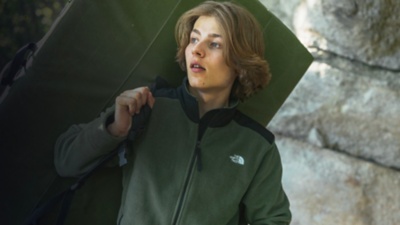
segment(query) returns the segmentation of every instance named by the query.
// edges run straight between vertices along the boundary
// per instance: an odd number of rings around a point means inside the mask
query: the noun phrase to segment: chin
[[[205,82],[204,81],[204,80],[199,77],[195,77],[190,75],[188,75],[188,81],[190,86],[194,88],[199,88],[203,87]]]

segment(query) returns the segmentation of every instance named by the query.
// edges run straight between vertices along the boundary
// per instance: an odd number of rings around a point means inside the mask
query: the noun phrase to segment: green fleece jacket
[[[282,166],[278,150],[274,142],[274,136],[266,128],[247,117],[236,109],[237,102],[233,101],[230,107],[209,111],[200,119],[197,100],[187,91],[187,82],[185,78],[183,85],[175,89],[169,88],[159,88],[153,93],[156,101],[146,128],[144,132],[127,153],[128,162],[123,168],[123,194],[117,224],[126,225],[234,225],[242,224],[263,225],[282,225],[290,223],[291,217],[288,200],[281,185]],[[74,125],[58,139],[55,152],[55,163],[58,173],[62,176],[78,176],[91,168],[99,158],[114,150],[122,140],[108,134],[105,128],[108,119],[114,115],[112,109],[104,113],[98,118],[88,124]]]

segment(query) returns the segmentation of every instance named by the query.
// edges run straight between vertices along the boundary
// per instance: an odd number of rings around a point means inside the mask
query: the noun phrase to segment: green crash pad
[[[183,12],[202,2],[198,0],[187,1],[177,0],[120,0],[106,1],[84,0],[73,0],[68,2],[58,19],[40,42],[40,46],[24,76],[16,80],[9,93],[0,106],[0,218],[1,224],[22,224],[35,206],[67,187],[74,179],[58,178],[53,165],[53,148],[56,138],[72,124],[88,122],[99,115],[105,108],[113,104],[115,97],[124,90],[151,83],[158,76],[162,76],[174,85],[179,85],[185,75],[174,61],[176,46],[173,34],[176,21]],[[268,88],[262,91],[240,106],[241,110],[264,125],[268,123],[298,82],[313,60],[311,55],[290,31],[270,12],[257,0],[235,0],[256,16],[263,28],[266,46],[266,57],[269,62],[273,76],[272,81]],[[121,175],[119,168],[103,168],[91,177],[87,182],[76,194],[66,224],[115,224],[120,199]],[[54,224],[55,209],[43,220],[43,224]]]

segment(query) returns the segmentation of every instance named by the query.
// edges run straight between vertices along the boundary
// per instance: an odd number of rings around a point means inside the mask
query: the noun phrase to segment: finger
[[[134,97],[135,101],[135,108],[134,110],[136,114],[139,113],[144,101],[144,99],[143,94],[139,91],[137,92],[136,92]]]
[[[146,104],[148,104],[149,98],[149,92],[151,95],[151,93],[148,87],[137,88],[136,99],[138,100],[137,105],[136,113],[140,113],[141,108]]]
[[[155,99],[150,91],[149,90],[147,97],[147,104],[152,108],[153,108],[155,101]]]
[[[129,98],[129,110],[132,116],[133,115],[136,113],[137,113],[138,108],[140,108],[138,101],[140,101],[136,98]]]
[[[136,114],[140,112],[140,110],[145,104],[149,104],[153,105],[154,104],[154,100],[148,87],[142,87],[131,90],[128,90],[123,92],[120,96],[121,96],[120,102],[118,102],[122,105],[125,105],[129,107],[129,111],[132,115],[136,113]]]
[[[125,97],[126,97],[126,103],[129,107],[131,113],[139,113],[140,110],[143,105],[145,104],[146,100],[145,96],[142,89],[135,89],[133,90],[126,91],[121,95]]]
[[[153,104],[154,100],[154,99],[150,90],[148,87],[141,87],[143,88],[139,88],[138,91],[142,94],[141,97],[141,103],[143,107],[146,104],[151,104],[149,103]]]
[[[119,111],[126,111],[131,115],[133,115],[135,113],[135,109],[137,108],[136,104],[137,100],[134,98],[129,97],[124,95],[121,95],[116,98],[116,110]]]

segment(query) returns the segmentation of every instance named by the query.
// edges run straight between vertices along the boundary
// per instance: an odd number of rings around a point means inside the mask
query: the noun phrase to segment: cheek
[[[219,57],[214,59],[215,64],[218,65],[219,69],[224,71],[226,72],[230,71],[231,74],[233,70],[233,69],[226,64],[226,60],[221,56]]]
[[[189,44],[185,49],[185,56],[186,60],[187,60],[191,53],[191,49]]]
[[[234,81],[235,80],[237,76],[234,70],[234,69],[227,65],[225,59],[221,59],[219,62],[219,69],[224,72],[225,75],[224,78],[228,82]]]
[[[188,63],[189,59],[189,54],[188,53],[190,52],[189,47],[186,47],[185,52],[185,59],[184,59],[186,66],[186,70],[188,68],[189,62]]]
[[[215,54],[212,60],[216,64],[220,65],[220,67],[227,67],[226,60],[223,55],[222,52],[218,52],[220,53]]]

